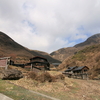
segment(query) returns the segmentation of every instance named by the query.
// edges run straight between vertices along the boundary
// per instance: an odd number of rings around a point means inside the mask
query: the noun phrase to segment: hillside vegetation
[[[35,56],[41,56],[47,59],[49,59],[47,60],[51,63],[55,62],[53,63],[57,63],[62,62],[58,60],[52,57],[52,56],[45,52],[35,50],[31,50],[21,45],[16,42],[11,38],[9,36],[2,32],[0,32],[0,57],[11,57],[14,62],[18,64],[18,63],[22,64],[20,63],[24,64],[29,62],[29,59]],[[32,45],[34,45],[33,43]]]
[[[94,45],[100,44],[100,33],[96,34],[90,37],[85,41],[81,43],[77,44],[76,45],[72,47],[62,48],[58,50],[51,53],[50,55],[55,58],[62,61],[69,57],[73,55],[77,52],[85,48],[86,47]]]
[[[89,67],[91,75],[91,78],[94,78],[98,76],[99,79],[100,77],[100,44],[96,45],[94,45],[87,47],[82,50],[78,51],[75,55],[64,60],[60,66],[59,65],[59,69],[65,69],[72,66],[85,66]]]
[[[55,99],[50,99],[43,96],[41,96],[38,94],[34,94],[34,92],[33,93],[29,91],[29,90],[33,91],[44,94],[45,95],[52,97],[57,98],[57,100],[100,100],[100,81],[94,80],[96,81],[92,80],[83,80],[68,78],[66,76],[65,80],[63,80],[55,82],[49,82],[41,83],[31,79],[29,79],[25,77],[19,80],[12,80],[8,81],[10,80],[4,81],[6,80],[0,80],[0,92],[14,99],[15,100],[53,100]],[[57,74],[56,75],[60,73],[58,72],[59,73],[55,72],[50,72],[51,75]]]
[[[100,44],[96,44],[98,45],[92,45],[82,49],[83,50],[77,51],[72,55],[74,56],[66,57],[66,58],[58,68],[61,71],[48,71],[49,74],[45,75],[45,74],[38,75],[30,73],[31,76],[32,75],[31,79],[28,75],[29,71],[25,70],[25,69],[13,66],[10,66],[10,69],[17,69],[21,71],[23,73],[24,77],[18,80],[0,80],[0,93],[2,93],[14,99],[15,100],[49,100],[49,99],[34,93],[30,92],[29,90],[44,94],[48,96],[56,98],[62,100],[99,100],[100,98],[100,81],[98,80],[91,80],[92,79],[100,79]],[[46,58],[51,62],[55,62],[55,61],[59,62],[60,61],[53,58],[49,55],[47,53],[34,50],[30,50],[24,47],[20,46],[13,48],[14,45],[11,45],[14,43],[8,41],[7,40],[5,45],[5,41],[3,40],[0,45],[1,48],[0,49],[1,56],[11,56],[12,54],[13,59],[15,59],[18,64],[20,60],[21,64],[23,60],[23,62],[25,62],[29,60],[27,59],[31,57],[29,56],[42,56]],[[61,74],[63,73],[60,73],[66,69],[67,68],[72,66],[86,66],[90,68],[89,74],[90,72],[90,80],[84,80],[79,79],[67,78],[68,77],[63,78]],[[17,45],[13,40],[9,40],[12,41]],[[5,38],[5,35],[3,34],[1,34],[1,36],[4,35]],[[7,47],[6,45],[8,44],[9,42],[9,45]],[[74,51],[74,50],[75,49],[71,50]],[[44,75],[45,77],[42,76]],[[59,78],[60,75],[60,80]],[[18,53],[17,51],[18,49]]]

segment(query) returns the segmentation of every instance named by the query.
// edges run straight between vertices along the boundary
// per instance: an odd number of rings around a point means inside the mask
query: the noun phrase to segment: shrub
[[[28,77],[32,79],[34,79],[39,75],[35,72],[31,71],[28,73]]]
[[[45,73],[38,74],[32,71],[28,73],[28,77],[32,79],[37,81],[42,82],[42,83],[47,81],[48,82],[56,82],[58,80],[64,80],[65,78],[65,76],[61,74],[54,76],[51,75],[47,72],[43,72]]]
[[[42,82],[47,82],[45,81],[52,82],[54,79],[53,75],[52,77],[48,72],[46,72],[44,73],[43,73],[35,78],[37,79],[35,80]]]
[[[66,77],[62,74],[58,74],[60,75],[56,75],[56,79],[64,80],[65,78]]]

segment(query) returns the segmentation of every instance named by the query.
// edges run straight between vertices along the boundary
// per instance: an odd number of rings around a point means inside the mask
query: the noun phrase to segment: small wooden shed
[[[82,67],[78,67],[73,70],[74,73],[87,73],[89,69],[87,66],[80,66]]]
[[[8,67],[10,63],[10,58],[12,57],[3,57],[1,58],[0,59],[0,68],[3,68],[8,69]]]
[[[88,79],[88,74],[89,68],[86,66],[82,66],[80,67],[79,67],[73,70],[74,75],[76,78],[81,77],[83,79]]]
[[[79,67],[77,66],[73,66],[75,67],[67,67],[69,68],[62,73],[69,77],[77,78],[88,79],[88,72],[89,68],[87,66],[83,66]]]

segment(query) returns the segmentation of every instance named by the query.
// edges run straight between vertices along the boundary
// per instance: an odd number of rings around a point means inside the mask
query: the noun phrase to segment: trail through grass
[[[0,80],[0,93],[2,93],[10,97],[15,100],[50,100],[52,99],[48,99],[41,96],[35,94],[22,87],[14,85],[15,84],[11,84],[7,82],[4,80]]]

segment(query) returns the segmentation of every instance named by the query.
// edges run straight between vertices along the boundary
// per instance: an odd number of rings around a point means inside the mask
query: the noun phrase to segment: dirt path
[[[5,95],[0,93],[0,100],[14,100]]]
[[[60,100],[60,99],[52,97],[53,96],[50,96],[43,94],[42,93],[31,90],[27,89],[24,87],[20,86],[20,87],[25,89],[30,92],[39,96],[41,96],[47,98],[49,100]],[[13,83],[9,82],[8,82],[9,83],[17,86],[19,86]],[[1,99],[0,98],[0,100],[1,100]]]

